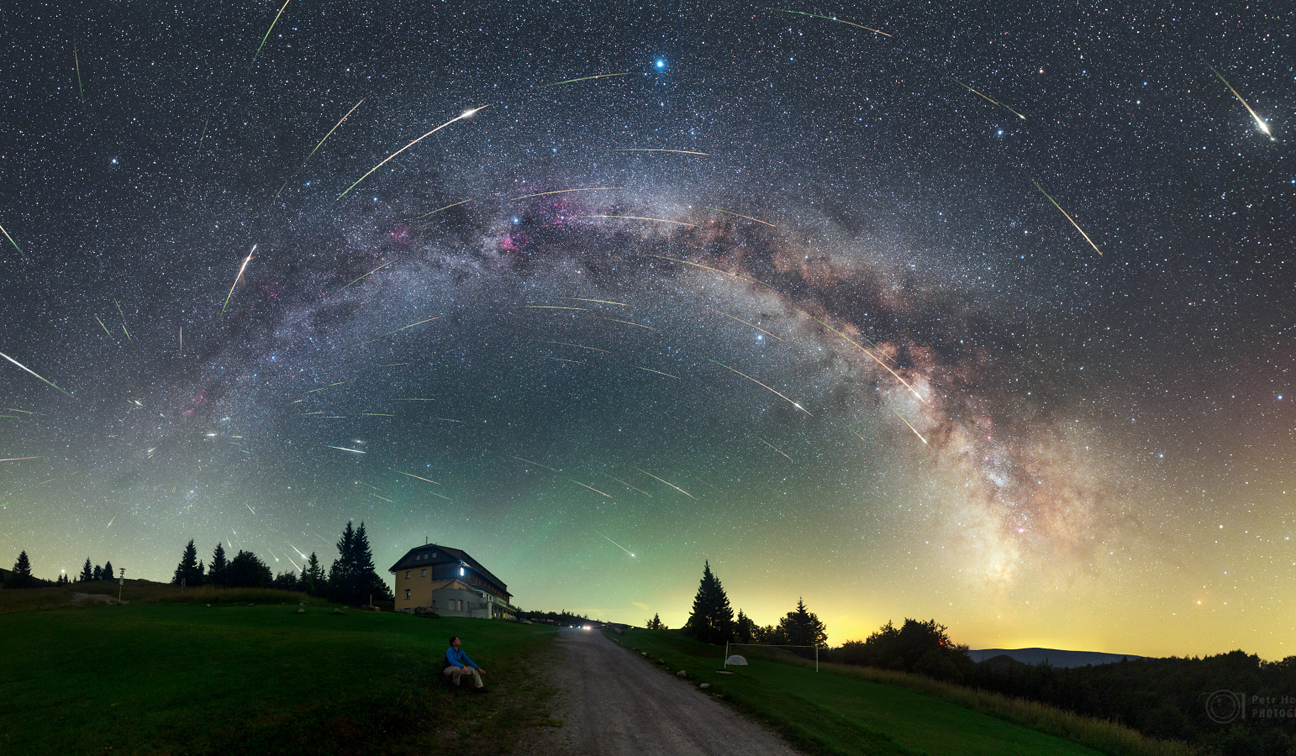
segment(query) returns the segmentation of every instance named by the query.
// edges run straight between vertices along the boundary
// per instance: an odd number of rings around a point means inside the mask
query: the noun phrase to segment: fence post
[[[722,669],[727,668],[727,661],[729,657],[729,652],[728,654],[729,646],[729,642],[726,642],[725,652],[724,661],[723,659]]]

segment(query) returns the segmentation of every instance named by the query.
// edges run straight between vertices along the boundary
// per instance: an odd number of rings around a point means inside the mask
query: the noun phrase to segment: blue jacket
[[[461,667],[466,666],[479,669],[478,665],[470,659],[462,649],[456,649],[452,646],[446,650],[446,656],[449,666]]]

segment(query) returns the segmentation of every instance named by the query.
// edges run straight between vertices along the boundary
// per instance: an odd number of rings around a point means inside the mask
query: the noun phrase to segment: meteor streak
[[[718,310],[712,310],[712,311],[755,329],[781,342],[786,343],[785,340],[768,331],[757,326],[751,323],[728,314]]]
[[[419,216],[416,216],[415,221],[429,216],[450,208],[467,203],[473,200],[470,198],[434,210]]]
[[[352,285],[369,276],[373,273],[394,262],[397,260],[393,260],[385,263],[370,271],[354,280],[343,287],[342,290],[344,290]]]
[[[254,509],[248,504],[245,501],[245,505],[249,510],[251,512],[255,515],[256,513]],[[278,561],[277,559],[276,557],[276,561]]]
[[[97,316],[95,316],[96,321],[100,324],[101,327],[110,338],[112,337],[111,333]]]
[[[898,412],[886,404],[887,408],[907,425],[924,444],[930,446],[927,441],[917,430],[913,425]]]
[[[757,437],[757,440],[768,447],[786,458],[790,461],[796,462],[792,458],[780,449],[769,443],[763,439]]]
[[[249,69],[252,63],[254,63],[261,50],[282,13],[291,0],[285,0],[284,6],[282,6],[269,27],[256,51],[252,60],[249,65]]]
[[[635,554],[626,549],[618,543],[612,540],[612,539],[598,531],[594,531],[598,534],[603,537],[614,545],[620,548],[628,554],[633,558],[635,558]]]
[[[76,69],[79,97],[83,105],[84,103],[84,97],[81,77],[79,69],[79,57],[76,44],[74,42],[74,61]]]
[[[630,75],[630,73],[612,73],[575,78],[551,83],[544,85],[540,88],[544,88],[583,81],[597,79]]]
[[[40,459],[44,457],[32,456],[33,457],[14,458],[0,459],[0,462],[25,461],[24,460]]]
[[[389,503],[394,503],[392,500],[381,496],[375,493],[370,493],[374,498],[378,498]]]
[[[437,482],[432,480],[408,473],[397,471],[398,473],[403,475],[421,480],[430,483],[437,485],[442,485]]]
[[[659,222],[684,226],[692,228],[699,228],[696,224],[651,217],[616,215],[575,215],[571,217],[614,219],[638,220]]]
[[[653,499],[652,495],[646,492],[631,485],[620,479],[613,476],[608,476],[613,480],[646,496]]]
[[[985,99],[993,104],[1008,110],[1016,115],[1023,120],[1026,120],[1026,117],[1009,107],[972,88],[961,81],[951,76],[950,79],[971,92]]]
[[[586,488],[594,492],[604,496],[608,498],[613,498],[612,496],[592,487],[580,482],[570,478],[565,478],[571,482]]]
[[[1199,56],[1205,64],[1226,86],[1243,105],[1252,116],[1260,129],[1273,141],[1275,141],[1267,125],[1240,95],[1205,58],[1199,52]]]
[[[543,343],[555,344],[574,347],[605,353],[612,353],[608,350],[607,350],[570,343],[553,341],[544,341]]]
[[[796,402],[765,384],[731,367],[710,358],[705,358],[710,362],[733,372],[772,392],[809,416],[813,417],[814,415],[806,410],[800,404]]]
[[[629,305],[625,303],[616,302],[614,301],[594,299],[570,297],[558,297],[564,299],[570,299],[575,301],[579,301],[604,304],[615,305],[624,307]]]
[[[366,454],[366,452],[362,450],[334,446],[330,445],[325,445],[329,448],[342,451],[360,454]]]
[[[0,357],[3,357],[10,362],[57,390],[75,401],[79,401],[69,393],[15,360],[7,355],[0,353]]]
[[[315,153],[331,135],[349,116],[364,100],[363,98],[354,105],[320,141],[308,155],[301,167],[304,167]]]
[[[286,557],[293,565],[299,572],[303,571],[301,566],[296,563],[291,557],[286,555]]]
[[[669,153],[686,154],[704,156],[711,156],[709,153],[674,149],[652,148],[624,148],[620,149],[609,149],[605,151],[620,152],[656,152]]]
[[[532,194],[524,195],[512,198],[508,201],[515,201],[530,198],[563,193],[604,190],[611,189],[610,187],[592,187],[588,188],[579,188],[562,190],[558,190]]]
[[[1059,210],[1094,249],[1102,257],[1102,253],[1096,245],[1065,210],[1046,192],[1042,188],[1039,184],[1032,179],[1032,182],[1039,191]]]
[[[596,319],[625,324],[656,331],[657,329],[653,327],[629,321],[595,316]]]
[[[772,11],[800,15],[828,20],[848,25],[859,28],[889,37],[893,37],[893,35],[876,29],[840,19],[834,16],[828,16],[797,11],[773,8]]]
[[[0,233],[4,233],[5,236],[19,253],[22,257],[24,261],[28,260],[25,254],[8,233],[1,225],[0,227]]]
[[[114,517],[110,519],[110,521],[106,527],[106,529],[111,527],[111,526],[115,520],[115,515]]]
[[[703,207],[725,214],[753,221],[773,228],[778,228],[775,225],[762,220],[714,207],[704,205]]]
[[[488,106],[481,107],[467,110],[458,116],[436,127],[390,155],[361,177],[337,197],[335,201],[340,200],[366,178],[398,155],[413,146],[426,137],[457,121],[468,118]]]
[[[639,468],[635,467],[636,470],[682,493],[692,499],[696,499],[696,498],[683,489]]]
[[[729,276],[750,283],[756,284],[771,289],[776,288],[771,285],[758,280],[749,278],[708,266],[682,259],[665,256],[648,254],[643,256],[676,262],[710,271],[719,274]]]
[[[642,367],[639,367],[639,369],[645,371],[668,377],[679,380],[679,376],[672,375],[664,372]]]
[[[357,346],[368,344],[404,330],[438,319],[443,316],[436,316],[431,318],[404,326],[393,330],[374,338],[356,345]]]
[[[560,471],[556,469],[534,461],[513,455],[507,455],[517,460],[530,464],[558,473]]]
[[[818,323],[849,342],[876,362],[894,377],[921,401],[930,405],[930,403],[924,398],[907,382],[873,353],[828,324],[821,320],[813,316],[809,316]]]
[[[239,270],[234,283],[233,283],[225,301],[222,307],[221,313],[224,313],[229,300],[248,263],[252,260],[252,255],[255,251],[257,245],[255,244],[243,262]]]

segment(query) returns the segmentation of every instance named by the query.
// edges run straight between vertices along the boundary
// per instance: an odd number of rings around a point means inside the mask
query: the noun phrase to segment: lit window
[[[462,567],[461,566],[459,573],[460,571],[460,576],[464,576],[465,574],[465,569]]]

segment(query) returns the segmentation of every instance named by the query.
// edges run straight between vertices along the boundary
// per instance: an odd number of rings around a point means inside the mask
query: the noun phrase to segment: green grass
[[[337,616],[331,606],[313,605],[300,615],[297,604],[153,603],[0,613],[0,637],[5,638],[0,682],[0,753],[260,754],[489,753],[504,751],[533,728],[550,722],[544,708],[549,694],[533,672],[554,631],[550,628],[495,621],[421,617],[347,609]],[[488,695],[452,689],[441,675],[448,638],[459,634],[471,656],[487,670]]]
[[[631,630],[623,637],[609,637],[656,660],[671,671],[684,669],[694,682],[711,684],[707,691],[771,726],[797,747],[816,754],[945,754],[1000,756],[1045,754],[1088,755],[1101,753],[1155,756],[1190,753],[1185,747],[1150,740],[1127,729],[1032,704],[1016,708],[1002,704],[1010,699],[938,684],[915,676],[890,675],[870,679],[866,670],[825,664],[817,674],[812,664],[783,651],[746,648],[739,651],[751,661],[748,667],[731,667],[732,675],[720,674],[725,647],[700,644],[676,632]],[[978,706],[978,694],[998,706]],[[969,694],[950,701],[953,690]]]

